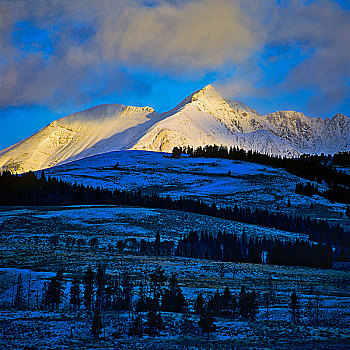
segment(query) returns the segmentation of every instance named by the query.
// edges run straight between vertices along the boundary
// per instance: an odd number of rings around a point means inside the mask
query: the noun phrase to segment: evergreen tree
[[[254,292],[256,291],[251,291],[246,294],[247,298],[248,317],[253,321],[255,320],[257,315],[259,311],[258,295]]]
[[[85,307],[87,310],[91,310],[92,306],[92,302],[94,293],[94,273],[92,270],[91,265],[89,265],[86,271],[83,279],[85,291],[84,289],[84,303]]]
[[[105,267],[104,267],[100,264],[99,263],[96,275],[96,282],[97,286],[96,293],[96,303],[95,307],[99,309],[99,310],[104,309],[105,305],[104,306],[105,298],[105,288],[106,282]]]
[[[213,296],[209,299],[207,306],[207,312],[213,315],[218,315],[221,313],[222,309],[222,303],[221,296],[218,290],[219,289],[217,289]]]
[[[18,277],[15,293],[14,300],[14,307],[17,308],[23,308],[25,305],[24,295],[24,291],[21,274],[19,274]]]
[[[239,295],[239,302],[238,304],[240,317],[247,318],[249,314],[249,306],[247,293],[245,290],[244,286],[242,286]]]
[[[143,333],[143,326],[142,322],[141,313],[138,312],[135,317],[132,321],[130,325],[128,335],[131,336],[136,336],[141,337]]]
[[[294,290],[291,294],[290,298],[290,302],[289,306],[292,318],[292,320],[294,324],[298,324],[300,320],[300,304],[299,299]]]
[[[95,338],[98,339],[102,333],[102,321],[100,313],[100,310],[97,308],[95,308],[93,314],[92,332]]]
[[[204,299],[202,293],[198,293],[197,296],[194,306],[194,308],[195,312],[201,314],[203,312],[204,306]]]
[[[70,291],[70,304],[73,309],[76,310],[80,308],[81,297],[80,294],[80,284],[77,278],[78,277],[74,277]]]
[[[159,256],[161,252],[161,249],[160,234],[158,230],[156,233],[156,236],[154,244],[154,252],[156,256]]]
[[[156,304],[159,304],[160,297],[162,293],[163,287],[165,283],[166,279],[165,272],[159,265],[154,271],[150,273],[150,277],[151,287],[153,294],[153,299],[155,300]]]
[[[59,306],[64,296],[63,279],[63,274],[62,270],[59,270],[55,276],[51,278],[44,296],[44,305],[47,307],[55,308],[59,308]]]
[[[204,311],[201,315],[198,324],[200,327],[203,333],[207,333],[208,338],[209,340],[209,337],[210,333],[216,331],[215,318],[208,313],[209,312]]]
[[[146,330],[149,335],[154,335],[159,334],[159,333],[163,328],[163,322],[162,320],[160,311],[156,311],[155,305],[154,303],[152,308],[151,306],[150,309],[147,314],[147,320],[146,324],[147,326],[147,330]]]
[[[179,287],[177,279],[175,274],[171,272],[168,289],[165,290],[162,296],[162,302],[161,307],[163,311],[174,312],[181,312],[184,310],[185,304],[185,298],[183,295],[181,288]]]
[[[235,296],[231,294],[230,289],[227,287],[226,287],[222,296],[222,314],[229,317],[233,317],[235,315],[237,306],[237,302]]]
[[[132,306],[132,293],[133,287],[132,282],[131,282],[129,273],[125,271],[123,274],[122,282],[121,287],[122,285],[122,305],[124,310],[130,310]]]

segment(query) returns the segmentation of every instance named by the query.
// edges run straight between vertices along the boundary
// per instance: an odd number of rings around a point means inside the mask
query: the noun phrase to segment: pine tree
[[[218,290],[219,289],[217,289],[213,296],[209,299],[207,306],[207,312],[214,315],[218,315],[221,313],[222,309],[221,296]]]
[[[14,307],[17,308],[23,308],[25,304],[24,297],[24,291],[21,274],[19,274],[14,298]]]
[[[124,272],[122,282],[122,305],[125,310],[129,310],[131,309],[132,295],[133,286],[128,273],[126,272]]]
[[[252,291],[247,293],[248,312],[248,316],[250,319],[250,320],[254,321],[259,311],[258,295],[254,292],[256,291]]]
[[[162,290],[166,280],[166,278],[164,270],[159,266],[154,271],[150,273],[151,288],[153,292],[153,299],[157,302],[155,303],[159,304],[159,300],[162,293]]]
[[[158,232],[157,230],[154,244],[154,252],[156,256],[159,256],[161,251],[161,247],[160,236],[159,230]]]
[[[197,313],[201,314],[204,308],[204,299],[202,293],[198,293],[200,294],[197,294],[197,296],[194,306],[194,308],[196,312]]]
[[[147,323],[146,321],[147,329],[147,333],[150,335],[155,335],[159,333],[163,328],[163,322],[161,317],[161,313],[159,311],[157,312],[155,306],[151,307],[147,314]]]
[[[163,311],[174,312],[182,312],[185,306],[185,297],[184,297],[181,289],[178,284],[178,282],[175,274],[173,272],[170,277],[168,289],[165,290],[162,296],[162,302],[161,306]]]
[[[138,312],[135,317],[132,321],[129,328],[128,335],[131,336],[136,336],[141,337],[143,333],[143,326],[142,322],[141,313]]]
[[[222,296],[222,312],[225,316],[232,317],[235,315],[237,306],[237,303],[235,295],[232,295],[229,288],[227,287],[226,287]]]
[[[96,303],[95,307],[99,309],[99,310],[104,309],[105,288],[106,283],[105,268],[100,264],[99,263],[96,275],[97,288],[96,293]]]
[[[99,308],[98,310],[96,307],[93,313],[93,314],[92,333],[96,339],[100,339],[99,338],[102,333],[102,321]]]
[[[70,291],[70,305],[74,308],[72,309],[76,310],[80,308],[81,297],[80,296],[80,284],[77,278],[78,277],[74,277],[72,285]]]
[[[249,313],[249,308],[247,294],[243,285],[239,294],[239,305],[238,303],[239,309],[240,317],[247,318]]]
[[[209,337],[210,333],[216,331],[215,318],[205,311],[201,314],[198,324],[200,327],[203,333],[207,333],[208,338],[209,340]]]
[[[92,270],[91,266],[89,265],[85,273],[83,281],[84,281],[84,289],[85,287],[84,296],[84,303],[85,307],[87,310],[91,310],[94,291],[93,292],[94,277],[94,273]]]
[[[298,324],[300,320],[300,304],[299,299],[294,290],[291,294],[290,298],[290,302],[289,306],[292,317],[292,320],[294,324]]]
[[[52,308],[58,308],[64,296],[63,279],[63,274],[62,270],[59,270],[55,276],[51,278],[44,296],[44,304],[46,307],[49,306]]]

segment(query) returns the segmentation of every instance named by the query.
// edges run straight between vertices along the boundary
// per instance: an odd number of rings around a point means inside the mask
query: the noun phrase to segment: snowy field
[[[158,230],[162,240],[176,241],[191,230],[206,230],[216,234],[219,230],[238,235],[276,237],[287,240],[306,239],[304,235],[195,214],[166,210],[117,206],[69,206],[65,207],[0,207],[0,349],[193,349],[350,349],[350,266],[337,264],[330,270],[312,268],[221,262],[187,258],[146,256],[128,248],[121,252],[118,248],[119,240],[138,242],[142,239],[153,241]],[[147,193],[155,192],[173,197],[186,196],[224,205],[248,205],[293,214],[297,213],[319,218],[326,218],[350,228],[349,220],[344,217],[345,205],[333,204],[321,197],[305,197],[294,194],[295,183],[304,181],[280,169],[253,164],[226,160],[189,158],[173,159],[167,154],[136,151],[126,151],[97,156],[46,170],[44,174],[61,178],[67,181],[118,189],[140,190]],[[130,320],[130,312],[107,312],[103,314],[104,331],[102,339],[95,341],[91,332],[92,314],[83,308],[78,311],[69,310],[69,291],[73,277],[81,279],[89,263],[96,272],[99,263],[104,264],[109,275],[113,276],[128,271],[135,286],[134,298],[138,292],[137,286],[159,265],[168,274],[176,272],[191,313],[196,297],[201,291],[206,299],[217,290],[221,292],[228,286],[232,293],[239,293],[242,285],[248,290],[255,290],[259,296],[259,311],[256,322],[240,319],[216,318],[217,331],[211,334],[208,342],[198,326],[198,315],[190,313],[187,321],[190,325],[186,334],[182,331],[185,315],[173,313],[161,313],[166,326],[158,337],[131,338],[126,335]],[[38,310],[44,286],[60,267],[64,268],[65,297],[60,310]],[[292,290],[299,295],[301,307],[301,323],[293,326],[288,308]],[[27,310],[14,310],[10,308],[19,277],[23,285]],[[316,298],[320,300],[319,325],[315,326],[315,310],[310,311],[309,305],[315,302]],[[68,238],[85,242],[81,247],[67,245]],[[93,250],[88,243],[94,238],[98,239],[98,246]],[[265,305],[266,295],[270,297],[269,313]],[[288,198],[291,202],[291,208],[287,207]],[[116,331],[123,328],[122,335]]]
[[[350,321],[350,271],[335,268],[330,270],[296,267],[220,262],[186,258],[142,256],[132,252],[119,253],[116,247],[118,240],[129,238],[153,240],[157,229],[161,232],[161,239],[177,240],[181,234],[193,229],[225,230],[239,234],[244,230],[247,235],[276,235],[291,239],[296,237],[288,233],[204,216],[173,211],[124,207],[75,206],[59,208],[2,208],[0,215],[2,219],[1,227],[0,294],[0,349],[24,349],[26,345],[31,349],[186,349],[244,349],[251,348],[278,349],[282,347],[288,349],[346,348],[350,346],[350,333],[347,327]],[[221,292],[228,286],[232,293],[239,293],[242,284],[248,290],[255,290],[259,295],[259,311],[256,323],[238,318],[232,320],[223,318],[216,318],[217,331],[212,334],[208,343],[198,327],[198,315],[189,314],[190,329],[186,338],[181,330],[185,315],[165,313],[161,314],[167,326],[158,337],[129,338],[126,334],[129,323],[130,313],[119,313],[107,312],[102,316],[105,325],[103,339],[95,341],[91,333],[92,315],[84,309],[76,312],[69,309],[69,291],[73,275],[81,279],[89,263],[96,272],[98,263],[103,263],[107,268],[107,274],[115,275],[128,270],[135,286],[159,265],[168,275],[174,271],[179,278],[179,283],[188,302],[190,312],[199,291],[208,299],[217,289]],[[38,300],[42,299],[43,286],[60,266],[64,268],[65,297],[60,310],[37,310]],[[294,289],[299,294],[302,311],[302,322],[299,326],[292,325],[288,309],[290,294]],[[9,309],[19,277],[23,282],[25,299],[29,306],[27,311]],[[93,237],[99,238],[98,248],[92,251],[87,245],[80,249],[76,245],[72,249],[66,247],[64,241],[66,237],[83,238],[86,242]],[[321,301],[319,327],[310,322],[316,317],[310,318],[308,306],[318,296]],[[48,239],[57,234],[62,238],[61,244],[51,245]],[[268,316],[264,300],[267,293],[271,299]],[[125,328],[122,335],[115,333],[120,327]]]
[[[3,306],[0,312],[0,349],[24,349],[26,345],[31,349],[184,349],[248,349],[347,349],[350,344],[350,332],[347,326],[350,319],[350,303],[349,274],[343,271],[236,263],[220,263],[201,260],[174,258],[169,259],[120,255],[109,256],[100,248],[95,254],[79,254],[80,266],[73,271],[69,267],[64,275],[65,287],[65,297],[60,310],[37,310],[35,299],[30,299],[30,307],[27,311],[9,309]],[[108,268],[107,273],[114,274],[126,269],[130,272],[134,286],[157,266],[162,266],[168,275],[172,271],[178,273],[180,285],[189,304],[189,311],[193,310],[193,306],[196,296],[201,291],[206,299],[217,290],[221,292],[227,285],[233,293],[238,293],[243,284],[247,290],[255,290],[259,295],[259,311],[256,322],[246,321],[239,318],[234,319],[216,318],[217,331],[212,333],[208,342],[202,334],[198,325],[199,316],[190,312],[186,321],[184,314],[170,313],[162,313],[163,320],[166,325],[158,337],[128,337],[126,334],[131,316],[129,312],[104,312],[102,319],[105,326],[101,340],[94,340],[91,333],[92,314],[84,309],[77,311],[70,310],[68,306],[68,288],[73,275],[81,276],[85,262],[90,262],[94,270],[99,262],[107,263]],[[28,276],[31,275],[32,285],[32,294],[39,285],[53,274],[17,269],[0,269],[0,301],[10,303],[13,294],[12,290],[20,274],[23,278],[26,298],[28,292]],[[290,294],[294,289],[300,298],[302,322],[293,326],[288,308]],[[308,300],[314,301],[317,295],[320,299],[319,326],[314,325],[315,311],[308,310]],[[61,252],[60,263],[64,265],[67,260],[74,259],[74,253]],[[268,317],[264,300],[266,294],[270,295],[270,303]],[[182,331],[187,321],[186,334]],[[146,314],[142,314],[142,319],[146,321]]]

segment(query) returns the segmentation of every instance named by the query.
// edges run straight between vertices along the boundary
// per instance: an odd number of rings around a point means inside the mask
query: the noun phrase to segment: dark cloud
[[[78,104],[98,96],[106,96],[112,92],[125,91],[145,93],[152,88],[146,83],[137,81],[132,73],[135,68],[177,76],[195,75],[202,77],[210,71],[217,72],[218,79],[217,84],[228,95],[255,95],[262,88],[266,94],[270,86],[263,84],[264,73],[259,56],[265,46],[276,47],[276,55],[269,57],[267,62],[272,65],[284,55],[283,48],[300,50],[303,59],[279,81],[278,88],[286,93],[303,89],[312,90],[314,98],[310,100],[310,108],[330,108],[343,100],[348,95],[349,63],[349,12],[339,7],[335,1],[328,0],[312,1],[284,1],[236,0],[151,1],[115,0],[28,0],[0,1],[0,82],[1,86],[0,107],[15,106],[35,104],[57,106],[68,103]]]

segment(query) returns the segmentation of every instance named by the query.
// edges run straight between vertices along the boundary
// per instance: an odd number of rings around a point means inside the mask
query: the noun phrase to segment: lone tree
[[[99,309],[95,308],[93,315],[92,332],[95,338],[98,339],[102,333],[102,321]]]
[[[23,308],[25,303],[24,302],[24,290],[22,282],[22,278],[21,274],[19,274],[14,298],[14,307],[17,308]]]
[[[177,279],[175,274],[173,272],[170,277],[168,289],[165,290],[162,296],[162,302],[161,306],[162,310],[170,312],[181,312],[184,310],[185,306],[185,298],[183,295],[181,288],[179,287]]]
[[[200,326],[203,333],[207,333],[208,338],[209,340],[209,337],[210,333],[216,331],[215,318],[205,311],[201,314],[198,324]]]
[[[90,265],[89,265],[85,273],[83,281],[84,281],[84,286],[85,290],[84,295],[84,303],[85,307],[87,310],[91,310],[93,295],[94,274],[94,272],[92,270]]]
[[[79,309],[80,307],[81,298],[80,293],[80,285],[78,280],[77,277],[74,277],[72,285],[70,291],[70,304],[73,308],[75,310]]]
[[[299,299],[295,292],[296,291],[293,291],[290,297],[290,302],[289,306],[292,317],[292,320],[294,324],[298,324],[300,320],[300,304]]]
[[[204,308],[204,299],[202,293],[199,293],[197,296],[194,306],[195,312],[201,314]]]

